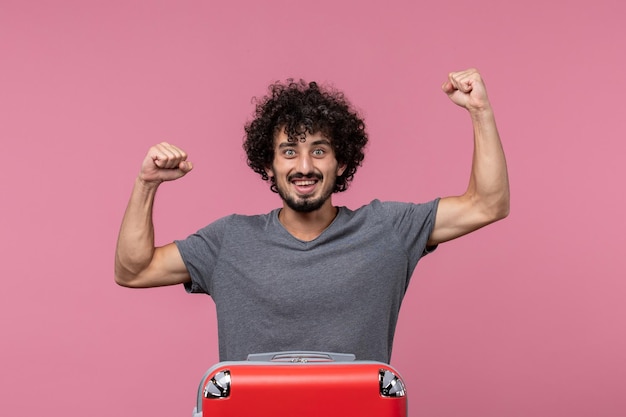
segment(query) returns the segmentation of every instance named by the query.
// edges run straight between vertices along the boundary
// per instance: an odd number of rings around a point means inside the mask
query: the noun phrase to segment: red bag
[[[336,417],[340,416],[375,417],[407,417],[407,400],[405,387],[397,371],[387,364],[373,361],[356,361],[354,355],[316,352],[285,352],[250,355],[247,361],[231,362],[220,362],[206,372],[200,383],[194,417],[208,416],[228,417]]]

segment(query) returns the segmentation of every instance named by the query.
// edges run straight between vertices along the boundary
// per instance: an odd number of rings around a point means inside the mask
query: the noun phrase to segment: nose
[[[313,171],[313,163],[311,155],[308,153],[301,153],[298,159],[297,168],[298,172],[305,175],[311,174]]]

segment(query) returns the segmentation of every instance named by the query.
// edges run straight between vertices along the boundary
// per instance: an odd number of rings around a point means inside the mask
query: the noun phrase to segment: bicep
[[[429,246],[436,245],[459,237],[472,232],[488,224],[492,221],[472,198],[466,195],[458,196],[442,198],[439,202],[435,219],[435,223],[428,242]]]
[[[156,248],[149,266],[137,276],[133,286],[143,288],[173,285],[185,283],[190,281],[190,276],[178,248],[173,242],[164,246]]]

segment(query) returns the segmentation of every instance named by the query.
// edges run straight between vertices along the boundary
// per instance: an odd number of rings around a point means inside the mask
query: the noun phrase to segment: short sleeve
[[[215,268],[228,221],[228,217],[218,220],[203,228],[183,240],[177,240],[174,242],[177,246],[191,278],[191,282],[185,284],[186,291],[192,293],[202,293],[211,294],[213,272]]]
[[[390,202],[383,202],[381,203],[386,215],[385,217],[389,219],[390,225],[394,230],[401,245],[405,250],[413,269],[421,257],[434,251],[436,246],[427,246],[427,243],[433,230],[439,200],[438,198],[430,202],[417,204],[412,203]]]

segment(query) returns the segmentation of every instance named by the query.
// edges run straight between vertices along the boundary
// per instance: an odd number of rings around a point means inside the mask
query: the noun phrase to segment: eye
[[[295,156],[296,154],[295,150],[291,149],[287,149],[283,151],[283,155],[288,158],[291,158]]]
[[[312,152],[314,156],[319,157],[324,156],[325,152],[325,150],[323,149],[316,149]]]

